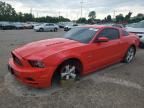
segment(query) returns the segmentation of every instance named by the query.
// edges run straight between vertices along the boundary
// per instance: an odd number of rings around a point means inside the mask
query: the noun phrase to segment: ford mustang
[[[139,38],[135,34],[129,33],[122,28],[103,26],[83,26],[74,28],[65,34],[64,38],[60,38],[48,39],[30,43],[14,50],[13,50],[11,54],[12,56],[9,60],[8,67],[9,71],[14,75],[16,79],[25,84],[34,87],[41,88],[50,87],[55,78],[59,84],[63,80],[67,81],[72,80],[74,81],[78,79],[82,76],[106,67],[115,63],[121,62],[130,63],[134,58],[136,53],[136,49],[139,44]]]

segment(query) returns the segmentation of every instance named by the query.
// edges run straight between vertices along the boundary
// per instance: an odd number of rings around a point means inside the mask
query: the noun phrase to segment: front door
[[[120,42],[120,35],[119,30],[111,28],[105,28],[107,29],[104,29],[98,34],[97,38],[103,36],[101,37],[106,37],[110,40],[107,42],[95,42],[89,45],[89,54],[87,54],[87,55],[89,62],[90,71],[96,70],[100,68],[104,67],[113,63],[119,60],[120,58],[121,53],[120,52],[121,48],[119,47],[121,47]]]

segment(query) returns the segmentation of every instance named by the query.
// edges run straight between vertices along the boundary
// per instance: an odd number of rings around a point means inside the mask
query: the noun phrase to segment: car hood
[[[64,27],[74,27],[71,25],[67,25]]]
[[[42,59],[49,56],[65,50],[71,49],[72,48],[81,46],[85,45],[85,44],[72,40],[67,39],[63,38],[57,38],[53,39],[48,39],[35,42],[33,42],[29,44],[23,46],[19,48],[15,49],[15,53],[16,53],[20,56],[24,58],[31,59]]]
[[[39,28],[44,27],[40,25],[36,25],[38,26],[34,26],[34,28]]]
[[[137,32],[144,33],[144,28],[137,28],[127,27],[126,30],[130,32]]]

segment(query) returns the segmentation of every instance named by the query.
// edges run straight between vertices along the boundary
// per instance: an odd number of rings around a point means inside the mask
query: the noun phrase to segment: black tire
[[[53,78],[52,83],[56,83],[60,84],[61,82],[62,81],[66,80],[65,81],[71,80],[76,81],[80,79],[80,74],[82,69],[81,64],[77,61],[73,60],[69,60],[65,62],[60,65],[58,69],[57,69]],[[69,76],[69,78],[68,80],[67,76],[63,76],[64,74],[64,70],[67,68],[65,67],[69,65],[71,69],[74,65],[75,69],[75,73],[73,70],[72,75]],[[76,75],[75,77],[73,76]]]
[[[140,42],[140,43],[139,47],[142,48],[144,48],[144,43]]]
[[[39,31],[42,32],[45,30],[42,28],[40,28]]]
[[[133,46],[129,47],[129,49],[127,51],[123,61],[126,63],[131,63],[133,60],[135,56],[136,50],[134,46]]]
[[[54,28],[54,32],[57,32],[57,28]]]

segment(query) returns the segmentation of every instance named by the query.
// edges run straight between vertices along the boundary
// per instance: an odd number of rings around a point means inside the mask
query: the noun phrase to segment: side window
[[[119,37],[120,33],[119,35],[119,30],[112,28],[107,28],[103,30],[99,33],[98,37],[102,36],[105,37],[106,37],[111,40],[118,39],[120,36]]]
[[[54,24],[49,24],[49,26],[54,26]]]
[[[129,34],[127,31],[123,30],[122,31],[122,36],[128,36]]]
[[[49,24],[46,24],[46,26],[49,26]]]

